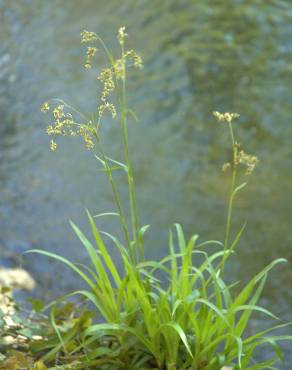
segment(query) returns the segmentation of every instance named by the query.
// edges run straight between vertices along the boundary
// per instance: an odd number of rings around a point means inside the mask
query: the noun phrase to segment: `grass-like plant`
[[[231,172],[231,185],[224,242],[208,241],[198,244],[198,234],[186,240],[181,226],[177,223],[169,233],[169,254],[160,261],[149,261],[144,258],[143,237],[149,226],[139,226],[134,179],[128,141],[128,121],[135,115],[128,107],[126,89],[128,67],[142,67],[142,60],[135,51],[125,49],[126,32],[123,26],[117,33],[121,52],[117,59],[96,33],[83,31],[81,42],[88,44],[85,65],[86,69],[92,68],[97,49],[95,43],[104,51],[109,64],[99,72],[98,80],[101,84],[100,103],[97,112],[88,117],[61,100],[52,108],[52,102],[45,102],[40,110],[46,112],[52,110],[55,123],[47,126],[47,133],[53,137],[50,143],[52,151],[57,148],[56,136],[82,136],[87,149],[95,150],[95,158],[106,174],[111,188],[116,208],[114,212],[105,213],[97,216],[118,216],[123,237],[118,237],[98,229],[93,216],[87,211],[94,242],[90,241],[76,225],[71,222],[73,229],[88,253],[90,264],[86,266],[71,262],[64,257],[42,250],[29,251],[53,258],[67,265],[85,282],[87,289],[72,292],[52,304],[51,321],[54,332],[48,340],[32,347],[32,351],[41,354],[41,360],[47,364],[57,363],[60,368],[89,369],[117,369],[218,370],[224,367],[249,370],[270,369],[282,356],[278,341],[292,339],[291,335],[271,335],[273,330],[289,325],[281,323],[265,330],[251,334],[246,329],[254,311],[278,320],[272,313],[258,304],[269,271],[276,265],[286,261],[282,259],[274,260],[240,289],[237,283],[227,284],[224,279],[224,267],[239,241],[244,227],[231,239],[232,210],[235,198],[247,183],[238,181],[238,172],[246,167],[246,176],[250,175],[258,161],[256,157],[245,153],[235,139],[233,123],[238,114],[214,112],[215,117],[229,128],[233,157],[222,168]],[[102,121],[106,112],[120,121],[121,140],[124,150],[124,160],[114,160],[107,155],[102,143]],[[62,321],[58,315],[58,307],[60,300],[79,295],[94,308],[79,315],[70,316],[70,321]],[[123,171],[128,183],[130,220],[125,217],[125,209],[114,174],[116,170]],[[107,243],[114,243],[122,263],[122,272],[116,266],[108,252]],[[270,345],[272,356],[260,362],[256,357],[258,347]],[[217,246],[216,252],[209,254],[206,250],[211,243]]]

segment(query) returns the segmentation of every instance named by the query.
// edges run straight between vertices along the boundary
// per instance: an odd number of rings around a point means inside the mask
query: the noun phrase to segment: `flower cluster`
[[[240,148],[240,144],[239,144],[232,139],[233,141],[233,164],[234,166],[238,166],[240,164],[246,167],[246,175],[250,175],[252,173],[259,161],[257,157],[253,155],[248,154],[243,150]],[[217,118],[218,122],[225,122],[231,124],[233,120],[239,117],[240,115],[236,113],[221,113],[217,111],[216,111],[212,114]],[[226,171],[231,167],[231,163],[227,162],[222,166],[222,170],[225,172]],[[233,137],[232,128],[230,128],[232,137]]]
[[[124,55],[124,58],[129,61],[131,61],[133,66],[140,69],[143,67],[143,64],[141,56],[139,55],[132,49],[133,50],[126,51]]]
[[[225,172],[229,170],[231,166],[232,165],[228,162],[226,163],[224,163],[222,167],[222,171]]]
[[[213,114],[216,118],[217,118],[218,122],[225,122],[230,123],[235,119],[239,117],[240,115],[236,113],[231,113],[227,112],[225,113],[221,113],[217,111],[213,112]]]
[[[123,45],[124,43],[125,38],[129,35],[126,33],[126,29],[124,26],[119,28],[117,37],[120,44]]]
[[[46,130],[48,135],[67,135],[69,130],[70,134],[73,132],[72,127],[74,123],[72,116],[70,113],[65,113],[64,110],[64,106],[63,104],[55,107],[52,112],[54,119],[54,123],[47,126],[47,130]],[[49,103],[44,103],[47,104]]]
[[[85,30],[84,29],[80,35],[81,35],[81,43],[86,43],[90,42],[95,41],[98,39],[96,33]]]
[[[124,80],[126,75],[126,67],[125,58],[121,58],[119,59],[118,59],[114,62],[113,69],[116,79],[119,80],[119,79]]]
[[[104,104],[105,103],[108,97],[113,90],[114,92],[115,86],[113,79],[113,72],[111,68],[104,68],[101,72],[97,79],[102,83],[101,100]]]
[[[125,38],[128,36],[125,27],[120,27],[117,36],[118,41],[122,47],[122,52],[121,57],[110,61],[111,63],[110,67],[103,68],[97,78],[98,81],[102,84],[100,100],[101,100],[101,104],[98,108],[99,120],[106,111],[110,112],[114,119],[116,116],[116,108],[109,100],[110,94],[115,90],[116,84],[116,80],[124,80],[126,77],[126,66],[132,66],[136,68],[142,68],[142,58],[133,50],[124,51]],[[97,47],[89,46],[88,45],[86,55],[85,68],[89,70],[92,66],[92,60],[97,51]],[[99,39],[95,33],[84,30],[81,34],[81,43],[88,43],[93,42]]]
[[[54,151],[57,149],[57,142],[56,144],[55,140],[51,139],[50,142],[50,148],[53,152]]]
[[[44,102],[41,106],[40,110],[42,110],[40,111],[44,113],[47,112],[50,108],[48,102]]]
[[[121,27],[118,31],[117,39],[121,46],[121,57],[113,60],[110,56],[110,66],[102,69],[97,79],[101,84],[100,104],[97,111],[98,118],[98,122],[95,124],[73,108],[63,102],[51,108],[48,102],[43,103],[40,110],[45,113],[52,109],[53,122],[47,126],[46,133],[53,138],[50,141],[50,147],[53,151],[57,149],[57,144],[55,140],[56,136],[78,136],[82,137],[86,148],[91,150],[94,146],[94,139],[97,138],[99,124],[102,117],[106,112],[110,113],[113,119],[117,116],[116,107],[110,100],[110,96],[118,84],[118,80],[124,80],[126,77],[126,67],[142,68],[142,58],[133,50],[124,51],[124,45],[127,35],[125,27]],[[91,43],[99,40],[104,48],[102,40],[98,37],[96,33],[85,30],[81,32],[81,43]],[[88,44],[86,52],[85,68],[89,70],[92,66],[92,61],[98,49],[94,46]],[[71,113],[72,111],[76,112],[82,117],[83,123],[79,123],[74,120]]]
[[[140,56],[133,50],[129,50],[122,54],[122,58],[115,60],[113,66],[113,71],[116,78],[118,81],[119,79],[124,80],[125,78],[127,61],[129,66],[133,66],[140,69],[143,67],[142,60],[141,56]]]
[[[87,55],[86,60],[84,66],[87,70],[88,69],[92,67],[92,60],[98,49],[95,47],[87,47],[86,57]]]
[[[242,148],[241,150],[240,144],[236,142],[233,149],[233,162],[234,166],[242,165],[246,167],[246,171],[245,173],[246,175],[250,175],[254,170],[259,161],[257,157],[254,155],[247,154]],[[231,164],[232,163],[228,162],[222,165],[222,171],[225,172],[231,168]]]
[[[86,149],[92,149],[94,146],[93,136],[94,132],[94,128],[90,121],[88,124],[84,125],[77,123],[74,121],[71,113],[65,111],[65,104],[60,104],[53,108],[52,114],[54,119],[53,123],[48,125],[46,131],[49,136],[53,136],[53,139],[50,140],[50,149],[54,152],[57,148],[57,144],[55,140],[55,136],[80,136],[83,138]],[[49,103],[45,102],[41,107],[41,112],[47,112],[50,108]]]
[[[77,135],[81,136],[83,138],[85,147],[89,150],[92,149],[93,149],[94,145],[93,135],[94,129],[91,124],[91,122],[90,121],[88,125],[80,126],[77,132]]]
[[[241,149],[239,149],[239,145],[237,143],[234,157],[234,161],[235,165],[241,164],[245,166],[246,168],[246,175],[250,175],[252,173],[259,161],[257,157],[253,155],[248,154]]]
[[[113,119],[114,117],[115,119],[116,115],[117,115],[115,106],[112,103],[106,102],[105,103],[100,105],[98,109],[98,113],[99,117],[102,117],[105,112],[107,111],[111,113]]]

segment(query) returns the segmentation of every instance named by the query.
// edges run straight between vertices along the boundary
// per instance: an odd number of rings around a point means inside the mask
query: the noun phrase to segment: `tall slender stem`
[[[101,156],[101,159],[104,161],[106,173],[112,190],[112,192],[114,199],[119,215],[121,225],[125,238],[127,244],[129,248],[129,251],[131,259],[134,260],[134,256],[131,244],[130,238],[126,221],[122,207],[119,194],[114,180],[112,175],[112,171],[108,163],[108,161],[105,155],[102,144],[101,143],[96,136],[96,140],[99,148],[99,152]]]
[[[126,66],[124,66],[124,75],[122,80],[121,103],[121,121],[123,136],[124,147],[125,157],[127,168],[127,176],[129,195],[130,206],[131,220],[132,229],[133,243],[135,251],[135,256],[137,260],[139,253],[138,249],[139,247],[138,232],[138,221],[136,199],[135,186],[133,174],[132,165],[130,158],[129,151],[128,135],[127,124],[127,107],[126,84]],[[124,48],[122,44],[122,58],[124,58]],[[142,258],[144,258],[143,254],[143,250],[141,247]]]
[[[232,217],[233,203],[235,193],[234,193],[236,185],[237,168],[236,157],[236,145],[233,131],[232,122],[228,122],[230,135],[231,138],[233,155],[232,162],[232,175],[231,182],[229,199],[228,203],[228,207],[226,225],[225,235],[224,246],[224,254],[221,265],[222,273],[224,269],[224,265],[228,255],[226,255],[226,250],[227,252],[230,237],[230,233]]]

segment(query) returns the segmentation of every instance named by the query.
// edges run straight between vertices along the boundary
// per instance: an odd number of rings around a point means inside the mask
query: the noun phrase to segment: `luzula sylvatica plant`
[[[225,283],[224,269],[240,238],[244,227],[237,234],[234,239],[231,238],[232,214],[234,203],[241,190],[247,185],[247,181],[240,183],[237,178],[251,175],[258,162],[257,157],[247,154],[236,141],[234,130],[239,114],[214,112],[215,117],[225,125],[231,139],[232,157],[229,162],[223,165],[223,170],[230,171],[231,177],[230,193],[227,210],[226,230],[223,241],[211,241],[199,242],[196,234],[186,241],[181,225],[175,224],[169,232],[169,254],[159,261],[145,260],[143,239],[148,227],[139,225],[134,176],[128,139],[128,133],[133,115],[128,106],[126,77],[131,68],[142,68],[142,59],[135,51],[126,49],[127,34],[124,26],[118,32],[119,55],[115,56],[95,32],[83,31],[81,35],[81,43],[86,45],[85,69],[96,68],[96,60],[103,51],[109,63],[96,74],[96,79],[100,86],[100,96],[93,113],[89,116],[79,111],[62,100],[56,99],[44,103],[41,110],[52,115],[53,121],[46,129],[51,138],[50,147],[56,151],[62,136],[81,136],[86,148],[92,151],[98,164],[104,171],[113,195],[115,210],[97,216],[116,216],[120,219],[121,235],[112,235],[98,228],[92,215],[87,211],[93,239],[89,240],[75,224],[71,223],[74,231],[89,255],[89,266],[82,266],[56,254],[42,250],[30,251],[53,258],[70,267],[86,284],[87,289],[71,292],[66,297],[81,295],[93,308],[93,315],[75,331],[62,331],[54,319],[54,309],[61,301],[54,301],[51,316],[60,343],[52,348],[48,345],[42,358],[44,362],[52,363],[57,356],[65,355],[67,363],[58,365],[66,367],[69,363],[77,369],[120,369],[215,370],[229,365],[232,369],[257,370],[271,368],[281,356],[278,341],[292,339],[289,335],[278,336],[270,333],[275,329],[290,325],[279,323],[271,328],[251,334],[246,329],[254,310],[270,319],[280,320],[269,311],[258,304],[268,273],[272,268],[285,260],[279,259],[272,262],[250,280],[245,286],[240,287],[236,284]],[[106,113],[110,114],[114,125],[120,124],[120,137],[124,150],[124,158],[114,159],[109,157],[102,136],[102,123]],[[115,170],[122,171],[127,180],[128,192],[128,204],[123,204],[119,186],[114,175]],[[113,243],[120,257],[121,269],[117,267],[108,251],[107,243]],[[260,362],[256,356],[258,349],[263,346],[271,346],[270,357]],[[214,244],[217,248],[215,253],[207,253],[208,246]],[[238,177],[243,168],[245,173]],[[130,214],[129,221],[124,215]]]

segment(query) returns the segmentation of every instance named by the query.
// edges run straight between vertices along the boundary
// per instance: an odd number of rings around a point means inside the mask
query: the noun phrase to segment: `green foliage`
[[[231,167],[232,177],[224,243],[217,241],[198,242],[198,234],[186,240],[181,226],[177,224],[169,232],[169,255],[158,261],[145,260],[143,240],[148,226],[139,227],[133,172],[128,143],[128,126],[129,112],[126,94],[126,71],[130,61],[135,66],[138,56],[134,51],[124,51],[124,43],[127,35],[123,27],[119,30],[118,37],[122,54],[116,59],[96,34],[86,31],[82,32],[82,42],[99,42],[108,56],[109,66],[102,71],[98,78],[102,82],[101,103],[97,113],[89,118],[64,103],[54,109],[55,123],[48,128],[49,135],[67,135],[71,133],[84,139],[87,149],[97,148],[96,157],[109,181],[116,207],[116,212],[103,213],[97,216],[118,216],[123,234],[123,239],[98,229],[92,216],[87,212],[94,242],[90,241],[78,227],[71,221],[72,228],[88,254],[90,264],[86,266],[71,262],[66,258],[48,251],[36,250],[31,251],[57,260],[69,267],[80,277],[86,288],[73,292],[52,303],[49,320],[44,320],[46,331],[42,333],[43,340],[37,342],[29,341],[29,353],[39,361],[30,365],[37,369],[49,368],[54,369],[116,369],[219,370],[226,365],[234,369],[256,370],[271,368],[282,356],[278,341],[291,340],[292,336],[271,335],[271,331],[290,325],[280,323],[271,328],[251,334],[247,330],[251,315],[256,312],[279,321],[268,309],[258,305],[268,273],[272,268],[285,260],[279,259],[272,262],[242,287],[229,283],[224,275],[224,267],[239,241],[244,226],[231,241],[232,211],[235,198],[247,182],[237,184],[239,166],[244,165],[250,175],[257,162],[257,158],[245,153],[238,145],[234,137],[233,120],[239,115],[215,113],[218,120],[228,125],[232,143],[233,158],[224,168]],[[113,118],[118,114],[121,125],[121,138],[124,148],[124,159],[117,161],[106,156],[101,142],[100,127],[105,107],[111,111]],[[113,170],[122,170],[127,180],[129,195],[130,227],[125,216],[124,206],[120,199],[118,185],[113,174]],[[122,272],[118,269],[107,249],[108,242],[115,245],[122,263]],[[272,355],[268,360],[260,362],[256,359],[257,352],[261,346],[270,346]],[[70,303],[60,305],[60,301],[78,296],[82,297],[82,304],[80,309]],[[64,111],[64,107],[78,114],[82,119],[81,123],[76,122],[72,114]],[[93,55],[87,52],[86,68],[91,68]],[[118,109],[108,99],[114,90]],[[40,302],[32,302],[35,311],[42,309]],[[207,250],[213,244],[220,248],[212,253]],[[46,102],[41,109],[47,111],[51,108]],[[56,150],[56,144],[54,140],[50,147]],[[10,358],[18,357],[13,353]]]
[[[265,369],[267,362],[254,363],[253,359],[259,346],[270,344],[276,354],[269,360],[269,364],[274,364],[281,355],[278,340],[292,339],[291,336],[271,336],[269,332],[289,324],[279,324],[272,328],[250,335],[245,334],[251,314],[256,311],[278,320],[272,313],[258,304],[268,273],[275,265],[286,261],[282,259],[274,261],[249,281],[240,291],[234,292],[234,284],[228,286],[221,277],[218,263],[230,250],[216,252],[210,255],[204,250],[213,241],[197,244],[198,235],[194,235],[187,243],[180,225],[175,225],[178,249],[174,248],[173,232],[170,230],[169,243],[170,254],[160,261],[145,261],[134,265],[130,259],[126,249],[114,236],[107,234],[115,243],[123,263],[123,271],[119,274],[105,247],[103,238],[94,223],[92,217],[88,214],[96,244],[94,246],[73,223],[73,228],[88,252],[90,263],[86,273],[76,265],[64,258],[46,251],[32,251],[60,260],[74,270],[88,286],[88,290],[73,292],[69,295],[81,295],[93,304],[95,313],[101,322],[97,323],[86,322],[86,325],[74,327],[64,332],[62,326],[55,325],[61,340],[55,339],[55,346],[43,357],[44,361],[52,361],[57,352],[62,350],[68,359],[77,359],[75,363],[76,368],[90,368],[98,365],[102,368],[121,369],[150,369],[154,367],[161,369],[220,369],[225,365],[229,365],[236,369]],[[81,342],[79,346],[75,346],[77,341]]]

